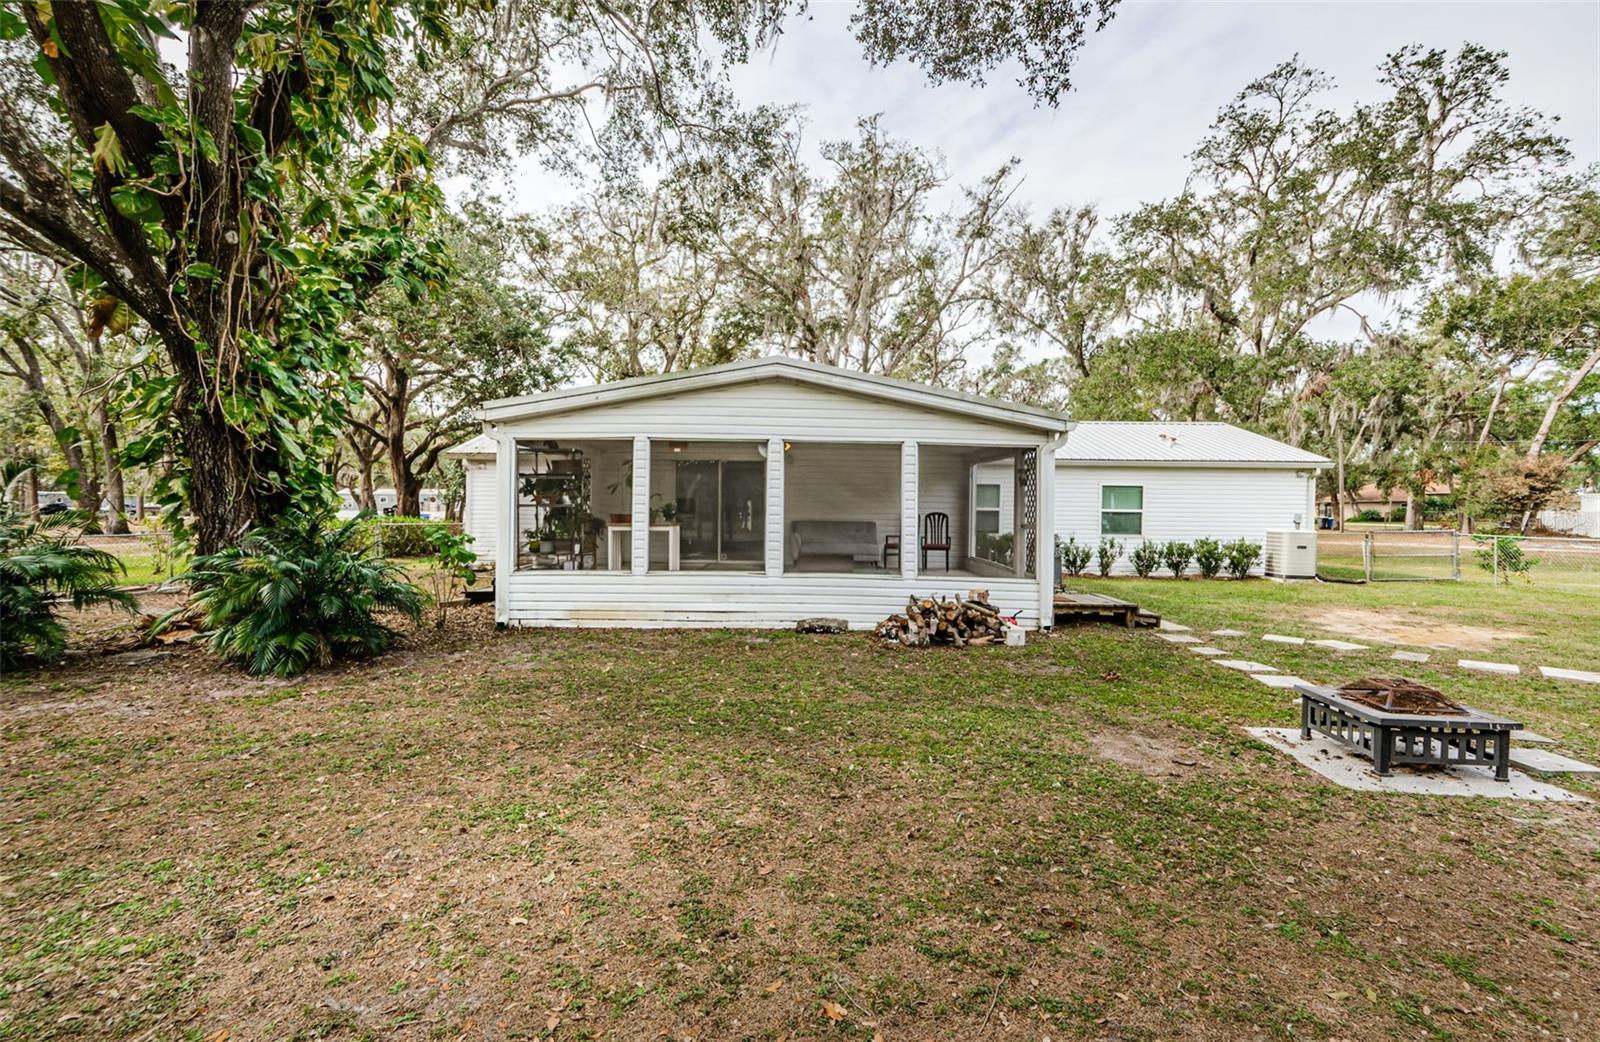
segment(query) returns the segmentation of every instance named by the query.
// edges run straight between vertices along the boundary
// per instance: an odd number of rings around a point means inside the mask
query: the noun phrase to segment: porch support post
[[[784,478],[785,474],[784,441],[782,437],[768,438],[766,465],[766,498],[765,507],[766,525],[764,555],[766,576],[777,577],[783,575],[784,557]]]
[[[920,565],[919,464],[919,448],[917,440],[906,440],[901,445],[901,511],[900,534],[900,571],[903,578],[916,579]]]
[[[1024,519],[1025,512],[1023,499],[1026,486],[1023,474],[1025,462],[1025,451],[1019,450],[1014,453],[1012,502],[1013,506],[1013,563],[1014,573],[1017,578],[1024,578],[1027,573],[1027,552]],[[1037,520],[1037,507],[1034,515]]]
[[[649,438],[637,435],[633,442],[631,529],[631,574],[638,576],[646,575],[648,569],[650,509],[650,471],[651,455]]]
[[[496,486],[500,491],[496,498],[497,536],[495,555],[495,608],[496,622],[504,625],[508,620],[509,577],[515,569],[519,542],[522,537],[517,528],[519,492],[516,473],[517,455],[515,438],[496,431]]]
[[[1036,523],[1038,527],[1036,574],[1039,580],[1040,602],[1040,629],[1049,629],[1053,627],[1054,612],[1053,607],[1055,565],[1054,546],[1056,527],[1054,515],[1055,451],[1059,442],[1053,441],[1041,445],[1037,453],[1036,464],[1038,469],[1035,483],[1038,499],[1035,512]]]

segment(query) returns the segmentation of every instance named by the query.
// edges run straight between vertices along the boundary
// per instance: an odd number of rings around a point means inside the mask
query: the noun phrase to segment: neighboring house
[[[1399,486],[1386,489],[1373,484],[1366,484],[1336,504],[1331,496],[1324,496],[1319,504],[1319,515],[1326,517],[1340,517],[1343,521],[1368,510],[1376,511],[1387,519],[1397,511],[1403,511],[1407,503],[1407,491]],[[1454,491],[1447,482],[1431,482],[1426,486],[1425,497],[1438,497],[1451,495]]]
[[[1314,475],[1328,460],[1224,424],[1073,424],[1053,412],[780,357],[493,402],[480,411],[486,432],[446,452],[466,464],[465,528],[479,557],[495,564],[497,621],[509,625],[782,627],[809,616],[844,617],[853,627],[866,628],[902,606],[908,595],[956,595],[986,587],[997,605],[1035,627],[1051,625],[1052,540],[1037,532],[1097,542],[1104,528],[1122,540],[1263,537],[1266,530],[1308,522],[1314,505]]]
[[[1564,508],[1541,511],[1538,516],[1539,523],[1552,531],[1568,535],[1600,538],[1600,491],[1579,491],[1573,494],[1573,502]]]
[[[1131,573],[1126,553],[1143,540],[1158,542],[1212,538],[1225,542],[1242,538],[1262,543],[1268,530],[1311,527],[1316,505],[1316,472],[1331,465],[1328,459],[1229,424],[1217,422],[1165,422],[1078,421],[1056,455],[1055,529],[1059,538],[1097,546],[1103,536],[1119,541],[1124,548],[1114,573]],[[1000,498],[993,516],[1003,528],[1012,511],[1004,482],[1005,466],[976,468],[974,498],[980,504]],[[987,517],[974,526],[987,526]]]
[[[997,606],[1031,626],[1049,626],[1052,568],[1049,514],[1053,507],[1053,453],[1071,424],[1056,413],[787,358],[769,358],[488,403],[480,412],[491,447],[478,438],[449,451],[467,464],[465,521],[476,551],[495,560],[497,621],[509,625],[778,627],[812,616],[843,617],[852,627],[867,628],[904,605],[910,594],[955,596],[983,587]],[[1011,544],[1032,549],[998,562],[969,552],[972,470],[1002,455],[1013,462],[1013,500],[1026,505],[1010,532]],[[924,532],[949,548],[918,553]]]

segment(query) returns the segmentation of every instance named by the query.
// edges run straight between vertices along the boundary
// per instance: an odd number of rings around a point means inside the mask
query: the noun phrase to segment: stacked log
[[[989,601],[986,590],[971,590],[965,598],[910,598],[904,613],[893,614],[875,627],[874,634],[878,639],[911,647],[935,645],[978,646],[1003,642],[1007,621]]]

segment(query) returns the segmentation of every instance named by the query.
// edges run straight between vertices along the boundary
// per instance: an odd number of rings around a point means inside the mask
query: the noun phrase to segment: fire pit
[[[1308,740],[1315,731],[1373,760],[1377,775],[1390,776],[1394,764],[1492,766],[1497,781],[1509,781],[1510,733],[1523,727],[1521,723],[1456,704],[1435,689],[1401,678],[1364,678],[1335,689],[1302,683],[1294,685],[1302,700],[1302,737]]]

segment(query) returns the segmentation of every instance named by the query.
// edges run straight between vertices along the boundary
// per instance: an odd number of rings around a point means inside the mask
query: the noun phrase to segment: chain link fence
[[[1458,581],[1497,584],[1524,582],[1555,588],[1573,588],[1600,592],[1600,540],[1568,537],[1522,536],[1492,533],[1469,535],[1445,529],[1421,531],[1375,530],[1319,533],[1318,572],[1324,578],[1373,582],[1396,581]]]

